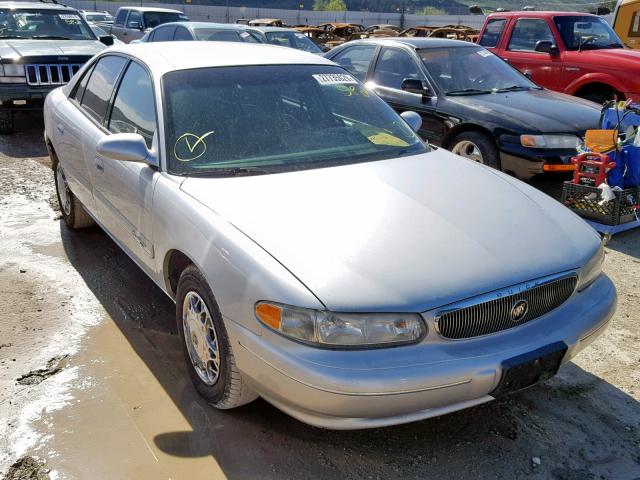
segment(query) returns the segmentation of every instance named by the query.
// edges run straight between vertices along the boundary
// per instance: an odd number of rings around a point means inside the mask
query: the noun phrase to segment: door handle
[[[102,173],[103,171],[104,173],[104,165],[102,160],[98,158],[96,158],[95,161],[95,169]]]
[[[62,124],[58,123],[56,126],[56,129],[59,134],[62,135],[64,134],[64,126]]]

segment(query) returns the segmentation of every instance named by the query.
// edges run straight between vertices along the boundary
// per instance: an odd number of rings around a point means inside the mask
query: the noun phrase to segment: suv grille
[[[26,75],[28,84],[33,86],[46,85],[62,85],[68,83],[72,76],[81,68],[82,64],[30,64],[26,66]]]
[[[572,294],[577,284],[577,276],[570,276],[542,284],[515,294],[508,295],[488,301],[465,306],[442,314],[436,317],[437,329],[443,337],[451,339],[461,339],[481,336],[516,327],[535,319],[549,312],[564,303]]]

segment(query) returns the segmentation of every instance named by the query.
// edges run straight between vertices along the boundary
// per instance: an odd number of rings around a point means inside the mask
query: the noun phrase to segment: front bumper
[[[238,367],[250,385],[269,402],[299,420],[316,426],[334,429],[355,429],[379,427],[410,422],[444,414],[493,400],[490,394],[500,382],[503,361],[556,342],[564,342],[568,347],[563,364],[598,337],[615,312],[616,294],[612,281],[603,275],[583,292],[574,294],[567,302],[546,315],[519,327],[480,338],[452,341],[439,338],[433,327],[424,341],[416,345],[385,349],[348,351],[315,348],[293,342],[266,329],[259,336],[227,318],[226,323]]]
[[[14,110],[42,110],[45,99],[48,93],[58,87],[58,85],[43,87],[32,87],[26,84],[18,84],[14,85],[8,84],[0,84],[0,108]]]
[[[500,149],[501,170],[511,173],[523,180],[528,180],[536,175],[549,172],[562,172],[566,173],[574,170],[573,166],[570,162],[571,157],[577,155],[576,150],[566,149],[558,150],[538,149],[510,146],[511,148],[504,148]]]

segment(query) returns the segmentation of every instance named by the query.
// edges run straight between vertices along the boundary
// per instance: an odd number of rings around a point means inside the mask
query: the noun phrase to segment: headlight
[[[583,290],[593,283],[601,273],[605,257],[604,248],[600,246],[596,254],[589,260],[585,266],[581,268],[579,272],[578,291]]]
[[[333,347],[378,347],[402,344],[414,343],[426,336],[426,326],[419,314],[393,314],[387,313],[369,314],[336,313],[325,311],[320,311],[264,302],[259,302],[255,308],[256,315],[263,324],[276,331],[291,338],[320,346]]]
[[[520,135],[521,146],[532,148],[555,149],[576,149],[580,141],[579,137],[572,135]]]

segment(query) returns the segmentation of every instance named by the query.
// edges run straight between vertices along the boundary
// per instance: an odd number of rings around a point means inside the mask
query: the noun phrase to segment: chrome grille
[[[451,339],[461,339],[482,336],[513,328],[526,323],[539,317],[558,307],[568,299],[575,289],[577,282],[577,276],[571,276],[549,281],[512,294],[508,288],[504,295],[494,299],[473,304],[466,304],[461,307],[441,313],[436,318],[437,329],[443,337]],[[512,320],[512,309],[523,300],[529,305],[523,316],[516,320]]]
[[[26,67],[26,75],[28,84],[33,86],[48,85],[62,85],[68,83],[74,74],[81,68],[82,64],[28,64]]]

